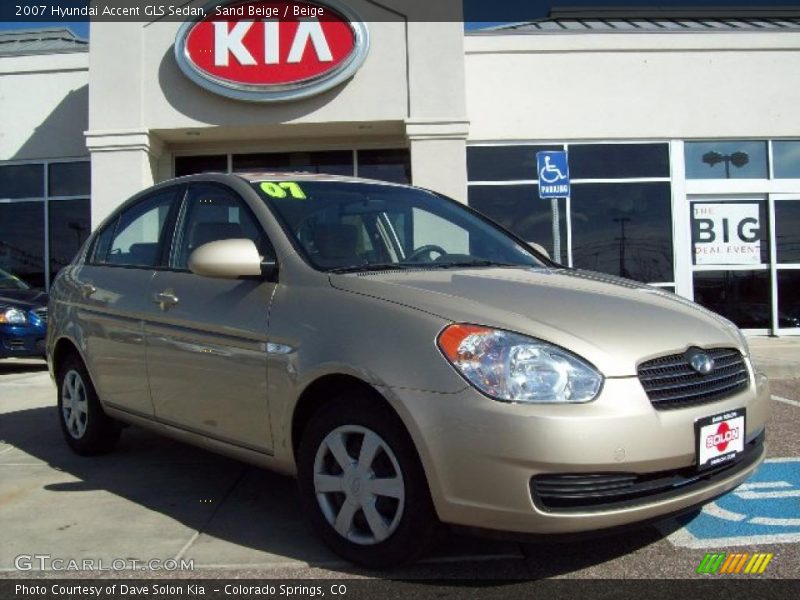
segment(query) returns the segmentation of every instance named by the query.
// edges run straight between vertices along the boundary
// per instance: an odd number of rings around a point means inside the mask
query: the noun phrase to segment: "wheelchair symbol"
[[[716,548],[722,546],[738,546],[762,543],[800,543],[800,457],[767,459],[748,481],[724,496],[704,506],[701,512],[690,520],[673,522],[673,527],[663,528],[673,545],[694,548]],[[676,523],[679,527],[670,532]]]
[[[547,183],[555,183],[568,177],[560,170],[557,165],[553,165],[551,162],[551,156],[547,155],[544,158],[544,165],[540,172],[540,179]]]

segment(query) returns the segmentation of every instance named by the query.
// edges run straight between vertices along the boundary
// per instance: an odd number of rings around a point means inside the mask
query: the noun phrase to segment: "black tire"
[[[334,552],[351,562],[371,568],[386,568],[410,563],[420,557],[430,546],[440,530],[424,472],[414,445],[399,417],[379,398],[358,391],[354,393],[346,392],[324,406],[313,415],[303,434],[298,451],[298,482],[302,504],[316,532]],[[377,509],[390,534],[382,540],[374,534],[363,505],[355,510],[348,536],[339,533],[329,519],[335,511],[340,518],[346,502],[352,501],[361,486],[358,475],[345,486],[351,491],[318,494],[315,485],[315,464],[324,466],[326,459],[345,483],[347,473],[338,474],[339,466],[326,442],[329,434],[342,432],[342,428],[357,430],[344,432],[348,457],[356,464],[368,432],[374,433],[382,444],[370,464],[364,484],[364,498],[372,497],[372,506]],[[370,496],[368,485],[386,475],[403,487],[403,500],[379,494]],[[363,430],[360,446],[354,446]],[[400,478],[394,474],[398,465]]]
[[[59,420],[65,440],[72,450],[78,454],[87,456],[104,454],[113,450],[120,436],[121,430],[119,423],[107,416],[103,410],[91,380],[81,359],[74,355],[69,355],[57,370],[58,400],[58,410]],[[72,398],[85,398],[85,401],[79,403],[80,408],[73,408]]]

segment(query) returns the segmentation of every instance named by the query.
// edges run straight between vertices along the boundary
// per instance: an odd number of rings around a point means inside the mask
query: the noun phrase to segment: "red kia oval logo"
[[[367,27],[350,8],[334,0],[294,1],[246,0],[231,2],[212,2],[204,8],[205,17],[181,25],[176,39],[175,54],[180,69],[194,82],[212,92],[236,99],[261,102],[293,100],[317,94],[341,83],[353,75],[365,59],[370,44]]]

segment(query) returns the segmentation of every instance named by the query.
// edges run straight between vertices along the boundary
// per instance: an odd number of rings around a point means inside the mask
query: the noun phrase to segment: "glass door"
[[[764,196],[744,198],[708,197],[691,199],[692,268],[695,301],[715,312],[719,313],[750,333],[767,334],[776,332],[774,302],[774,270],[771,260],[770,204]]]
[[[775,233],[774,231],[775,263],[772,268],[774,283],[774,295],[777,301],[775,309],[778,326],[778,334],[800,335],[800,195],[792,196],[774,195],[771,201],[774,213]]]

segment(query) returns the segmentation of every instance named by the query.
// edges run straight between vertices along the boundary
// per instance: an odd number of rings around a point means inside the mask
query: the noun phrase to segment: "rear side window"
[[[214,241],[229,239],[250,239],[255,243],[262,257],[274,258],[274,253],[261,226],[239,195],[228,188],[216,185],[204,184],[195,184],[190,186],[175,240],[170,266],[179,269],[187,269],[189,255],[201,245]]]
[[[113,235],[106,234],[111,228],[101,233],[96,247],[95,262],[102,264],[141,267],[154,267],[160,265],[161,251],[161,244],[165,224],[170,211],[175,194],[175,189],[170,189],[148,196],[121,214],[113,230]]]
[[[91,256],[91,263],[105,263],[110,249],[112,240],[115,232],[117,223],[119,219],[116,218],[98,235],[94,243],[94,247]]]

